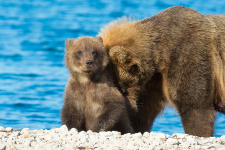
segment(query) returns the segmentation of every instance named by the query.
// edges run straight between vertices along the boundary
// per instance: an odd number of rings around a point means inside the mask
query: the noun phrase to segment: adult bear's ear
[[[72,45],[73,39],[67,39],[65,42],[65,51],[68,51],[71,45]]]
[[[103,40],[101,36],[98,36],[94,38],[96,39],[102,43],[103,43]]]
[[[141,68],[141,64],[137,61],[135,61],[134,58],[127,68],[127,71],[131,73],[132,74],[143,74],[143,71],[144,73],[142,66]]]

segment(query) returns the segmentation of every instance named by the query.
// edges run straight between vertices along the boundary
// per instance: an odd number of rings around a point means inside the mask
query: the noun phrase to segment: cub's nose
[[[86,63],[87,66],[89,66],[93,64],[94,63],[93,60],[87,60]]]

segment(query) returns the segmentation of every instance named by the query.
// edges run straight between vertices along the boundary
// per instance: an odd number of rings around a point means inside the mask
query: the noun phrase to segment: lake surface
[[[69,74],[64,62],[64,43],[67,38],[75,38],[86,35],[91,36],[96,36],[102,27],[110,21],[114,20],[122,16],[131,16],[139,20],[152,16],[169,7],[178,5],[190,7],[204,14],[225,14],[225,1],[203,0],[178,1],[156,0],[148,1],[150,0],[121,0],[117,2],[113,0],[79,0],[75,1],[65,0],[5,0],[1,0],[0,3],[0,126],[7,127],[12,127],[15,129],[25,128],[36,129],[48,129],[61,126],[60,115],[60,111],[63,105],[63,93]],[[184,133],[179,116],[174,109],[167,107],[162,115],[155,120],[152,131],[157,132],[162,132],[167,134]],[[225,116],[218,113],[215,125],[215,136],[219,137],[225,134]]]

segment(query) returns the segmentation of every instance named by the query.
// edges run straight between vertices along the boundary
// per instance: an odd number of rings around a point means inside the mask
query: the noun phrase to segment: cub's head
[[[107,65],[109,61],[109,58],[104,46],[100,37],[92,38],[94,37],[83,37],[75,39],[70,39],[66,40],[65,44],[66,50],[65,48],[66,54],[66,64],[69,69],[71,73],[86,73],[90,74],[95,73],[104,69]]]

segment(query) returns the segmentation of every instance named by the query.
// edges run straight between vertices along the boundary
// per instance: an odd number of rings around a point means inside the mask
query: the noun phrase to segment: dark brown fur
[[[176,108],[181,117],[185,133],[200,136],[212,136],[214,123],[215,111],[220,104],[225,104],[225,19],[225,15],[203,15],[191,9],[183,7],[172,7],[152,17],[139,22],[131,22],[123,19],[108,25],[99,35],[103,38],[103,43],[109,53],[115,68],[117,69],[116,75],[119,81],[120,86],[127,95],[134,109],[138,110],[132,121],[135,132],[142,132],[149,131],[155,118],[165,106],[167,102]]]
[[[67,125],[69,129],[74,128],[78,129],[79,131],[84,130],[84,131],[91,130],[96,132],[103,131],[116,130],[125,133],[129,132],[129,134],[133,132],[128,116],[126,106],[126,100],[115,86],[111,67],[109,67],[109,59],[105,49],[103,45],[97,38],[87,37],[83,37],[74,40],[70,39],[66,41],[66,63],[71,75],[68,80],[65,92],[65,99],[63,108],[61,112],[62,124]]]

